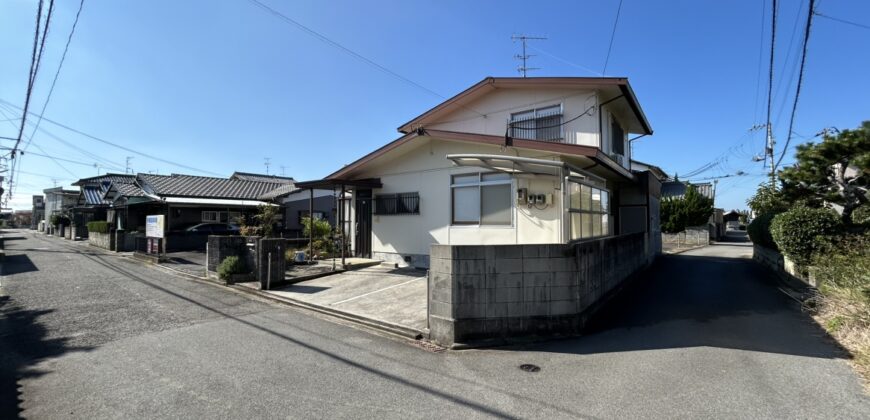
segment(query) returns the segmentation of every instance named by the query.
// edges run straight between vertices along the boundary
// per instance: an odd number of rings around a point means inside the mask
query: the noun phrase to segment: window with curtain
[[[569,207],[571,240],[610,236],[609,191],[593,186],[569,180]]]
[[[381,194],[376,196],[374,200],[374,214],[379,215],[402,215],[419,214],[420,209],[419,202],[420,202],[419,193],[414,192],[409,193]]]
[[[476,173],[472,174],[454,175],[451,182],[452,210],[452,225],[512,225],[512,203],[513,194],[512,181],[509,174],[501,173]]]

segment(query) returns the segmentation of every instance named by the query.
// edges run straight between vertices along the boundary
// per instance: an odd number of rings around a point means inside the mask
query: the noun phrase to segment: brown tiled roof
[[[241,199],[257,200],[264,194],[286,184],[267,182],[250,181],[235,179],[196,176],[175,174],[169,175],[138,174],[139,181],[145,191],[161,196],[201,197],[206,198]]]

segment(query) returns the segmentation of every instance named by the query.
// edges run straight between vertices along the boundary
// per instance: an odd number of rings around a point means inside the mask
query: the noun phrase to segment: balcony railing
[[[554,142],[560,142],[564,139],[563,120],[563,115],[560,113],[513,121],[509,122],[509,136],[513,138]]]

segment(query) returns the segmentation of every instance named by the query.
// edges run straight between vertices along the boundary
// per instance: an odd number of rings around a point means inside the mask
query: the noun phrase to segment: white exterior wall
[[[493,92],[445,117],[444,121],[428,124],[428,128],[451,131],[504,136],[507,124],[512,114],[531,109],[563,104],[563,122],[572,119],[594,106],[589,114],[564,125],[564,142],[569,143],[599,147],[599,129],[597,108],[598,96],[594,90],[528,89],[502,89]]]
[[[554,203],[544,209],[529,208],[524,205],[518,209],[514,196],[513,226],[451,226],[451,175],[463,173],[490,172],[486,169],[471,167],[458,167],[445,158],[448,153],[479,153],[500,154],[500,147],[434,140],[430,141],[400,156],[395,157],[387,164],[373,167],[361,174],[360,178],[375,177],[380,178],[384,188],[373,190],[373,195],[391,193],[418,192],[420,197],[420,215],[372,215],[372,252],[428,255],[430,244],[522,244],[562,242],[561,212],[562,208],[558,177],[513,178],[514,195],[517,188],[529,188],[529,193],[542,194],[553,194]],[[546,158],[540,154],[519,152],[520,156]]]

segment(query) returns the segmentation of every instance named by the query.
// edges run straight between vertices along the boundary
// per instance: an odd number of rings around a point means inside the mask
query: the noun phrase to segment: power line
[[[598,76],[603,76],[603,74],[584,66],[555,55],[532,45],[527,46],[531,49],[548,56],[563,63],[583,70]]]
[[[602,72],[605,75],[614,40],[621,9],[621,7],[623,2],[624,1],[620,0],[617,11],[612,30],[612,32],[608,49]]]
[[[808,43],[810,34],[812,21],[814,14],[813,12],[815,0],[809,0],[809,8],[804,36],[801,61],[795,97],[792,108],[787,139],[782,153],[773,168],[773,171],[782,162],[787,150],[793,134],[793,127],[803,79],[806,60]]]
[[[404,82],[420,89],[443,100],[448,98],[426,87],[362,55],[318,32],[308,27],[258,0],[247,0],[251,3],[255,5],[288,23],[298,28],[321,41],[373,67]],[[482,116],[484,115],[469,108],[466,108]]]
[[[866,29],[870,29],[870,26],[863,24],[842,19],[831,16],[817,12],[812,12],[817,16],[818,16],[839,22],[850,25]]]
[[[52,124],[96,141],[157,161],[181,168],[220,177],[224,175],[213,172],[197,168],[165,159],[129,148],[95,136],[84,132],[59,122],[53,120],[46,117],[41,117],[46,121]],[[0,99],[0,103],[7,104],[20,111],[20,108],[3,99]],[[37,115],[31,112],[30,114]]]
[[[770,157],[770,177],[771,185],[775,185],[774,157],[773,153],[774,143],[771,124],[771,113],[772,93],[774,81],[774,69],[775,47],[777,12],[777,0],[772,0],[771,35],[770,60],[769,69],[767,108],[766,116],[767,138],[766,154]]]
[[[57,69],[54,76],[44,103],[36,123],[32,132],[30,138],[23,148],[26,150],[32,141],[34,136],[39,128],[44,114],[50,101],[54,89],[65,60],[69,47],[77,26],[83,6],[85,0],[80,0],[80,4],[78,9],[69,34]]]

